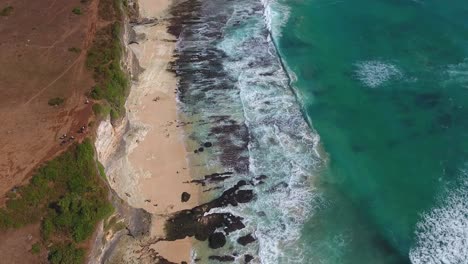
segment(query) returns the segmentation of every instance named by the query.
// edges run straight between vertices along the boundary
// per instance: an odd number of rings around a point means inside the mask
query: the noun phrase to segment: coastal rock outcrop
[[[190,199],[191,195],[189,193],[185,192],[183,192],[181,196],[181,200],[182,202],[186,202]]]
[[[245,245],[252,243],[257,240],[251,235],[253,234],[249,234],[238,238],[237,241],[237,242],[243,246],[247,246]]]
[[[214,232],[216,233],[211,234],[208,240],[209,242],[209,247],[213,249],[215,249],[223,247],[226,243],[226,238],[224,234],[219,232]]]

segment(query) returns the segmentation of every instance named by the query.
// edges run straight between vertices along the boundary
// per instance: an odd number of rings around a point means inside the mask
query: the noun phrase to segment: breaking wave
[[[422,220],[417,224],[416,231],[416,244],[410,251],[410,258],[413,264],[467,264],[468,258],[468,171],[463,171],[463,177],[460,186],[453,190],[448,192],[448,195],[441,201],[440,205],[428,212],[422,215]]]
[[[468,59],[465,59],[464,61],[458,64],[450,65],[448,67],[445,73],[449,76],[448,77],[444,82],[444,84],[448,85],[452,84],[461,85],[465,88],[468,88]]]
[[[356,69],[355,72],[357,79],[361,81],[365,85],[369,87],[374,88],[378,87],[393,79],[401,78],[402,74],[401,72],[395,65],[380,61],[373,60],[369,61],[365,61],[359,62],[355,64]]]
[[[287,19],[287,11],[281,15],[271,5],[276,3],[262,1],[265,6],[264,17],[266,25],[261,22],[261,17],[251,17],[245,26],[224,32],[228,32],[218,46],[227,54],[229,59],[223,62],[225,70],[230,73],[231,77],[237,79],[237,87],[239,88],[245,122],[250,134],[250,140],[248,145],[249,157],[249,170],[251,175],[266,174],[269,178],[270,184],[257,186],[255,190],[259,198],[247,207],[228,208],[227,211],[246,217],[248,229],[252,229],[259,242],[258,256],[262,263],[303,263],[301,248],[298,243],[302,226],[313,210],[313,202],[316,196],[312,183],[313,174],[319,166],[321,161],[317,151],[319,136],[311,130],[301,112],[299,103],[289,85],[290,80],[282,64],[275,46],[271,38],[271,34],[279,34],[280,29]]]

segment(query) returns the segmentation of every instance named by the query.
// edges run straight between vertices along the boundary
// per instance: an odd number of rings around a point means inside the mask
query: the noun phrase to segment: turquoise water
[[[320,135],[320,141],[328,157],[328,164],[319,176],[316,184],[322,195],[320,205],[303,228],[301,238],[305,253],[304,263],[363,263],[438,263],[441,258],[423,250],[429,245],[437,249],[444,242],[424,240],[424,232],[435,232],[435,228],[417,229],[417,223],[424,223],[426,215],[439,206],[451,209],[450,193],[456,188],[466,199],[467,187],[455,187],[464,178],[463,172],[468,154],[468,2],[460,0],[447,1],[373,0],[333,1],[317,0],[285,1],[281,3],[289,8],[289,18],[277,40],[281,55],[296,78],[293,84],[302,100],[304,112]],[[467,231],[462,230],[459,237],[466,242],[455,241],[453,253],[442,250],[439,255],[450,254],[444,263],[467,263]],[[461,225],[468,223],[466,202],[453,210],[464,210],[465,214],[456,214]],[[433,212],[437,228],[444,225],[437,210]],[[457,233],[456,229],[448,229],[448,233]],[[413,253],[410,261],[410,249]]]
[[[237,263],[293,264],[468,264],[468,58],[468,2],[459,0],[448,1],[432,0],[349,0],[345,1],[303,0],[202,0],[182,1],[172,12],[171,32],[178,36],[174,69],[178,79],[178,104],[180,112],[193,123],[188,136],[193,142],[211,142],[211,147],[193,152],[188,158],[210,174],[227,173],[231,175],[222,181],[209,182],[201,188],[208,198],[217,197],[237,184],[254,195],[249,203],[226,203],[208,213],[240,218],[242,225],[225,222],[217,230],[227,236],[226,246],[216,249],[195,250],[194,257],[201,257],[200,263],[220,263],[209,256],[222,256]],[[245,246],[237,240],[247,236],[254,237],[253,242]],[[194,179],[204,179],[205,175],[193,174]]]

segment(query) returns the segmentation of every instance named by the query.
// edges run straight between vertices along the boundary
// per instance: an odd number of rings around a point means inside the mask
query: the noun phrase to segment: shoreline
[[[145,16],[132,23],[126,42],[127,54],[134,54],[135,60],[144,70],[133,85],[128,98],[124,137],[118,140],[113,156],[105,165],[110,184],[120,197],[135,208],[142,208],[153,215],[151,227],[143,234],[132,232],[129,224],[129,236],[123,236],[108,256],[112,263],[131,263],[136,258],[142,263],[152,263],[156,260],[170,262],[191,262],[190,255],[192,248],[193,260],[209,261],[213,260],[253,262],[274,260],[279,247],[294,247],[299,223],[304,220],[312,209],[310,205],[296,202],[313,198],[312,188],[313,172],[322,163],[314,151],[316,143],[314,135],[296,104],[297,98],[289,85],[288,79],[264,25],[262,4],[258,2],[235,3],[228,1],[204,5],[197,1],[176,2],[165,14],[162,8],[159,15],[148,16],[148,6],[154,9],[149,0],[142,0],[139,9]],[[199,194],[190,199],[191,204],[179,202],[184,189],[191,194]],[[247,39],[226,35],[223,43],[219,38],[227,32],[250,35]],[[241,26],[249,24],[244,18],[253,15],[257,22],[253,28]],[[241,3],[245,8],[238,12],[233,12]],[[294,150],[284,154],[284,145]],[[156,190],[162,185],[166,194]],[[268,230],[285,230],[280,233]],[[265,210],[265,203],[271,208]]]
[[[177,81],[175,74],[167,70],[173,59],[177,39],[168,32],[169,22],[166,18],[171,4],[169,0],[150,1],[146,0],[138,0],[139,21],[145,21],[125,29],[123,45],[127,52],[124,58],[127,68],[134,69],[136,64],[143,69],[132,82],[129,95],[126,102],[126,116],[119,126],[114,129],[108,120],[100,123],[96,145],[100,161],[104,164],[109,184],[119,198],[125,201],[132,208],[143,209],[151,215],[151,223],[145,235],[134,239],[120,238],[111,239],[112,249],[104,254],[111,259],[130,260],[135,257],[135,251],[144,251],[158,259],[177,263],[190,262],[191,252],[194,239],[189,237],[173,241],[162,241],[165,237],[164,225],[170,215],[181,210],[190,209],[198,205],[201,191],[197,185],[188,183],[192,180],[190,166],[188,161],[183,128],[186,124],[179,120],[176,95]]]

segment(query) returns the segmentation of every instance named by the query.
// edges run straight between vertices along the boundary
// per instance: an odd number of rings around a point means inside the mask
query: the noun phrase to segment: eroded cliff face
[[[109,119],[102,121],[98,128],[95,145],[99,160],[103,164],[109,185],[114,191],[116,195],[127,202],[130,206],[139,208],[142,198],[140,197],[137,184],[140,177],[145,177],[145,173],[137,171],[133,168],[128,160],[128,155],[138,142],[142,140],[147,132],[148,128],[142,125],[132,121],[129,117],[130,113],[127,112],[126,116],[117,125],[113,125]]]
[[[127,109],[124,117],[116,122],[111,122],[110,117],[100,122],[96,131],[95,146],[98,160],[103,165],[107,180],[111,190],[111,199],[116,210],[114,215],[99,225],[88,259],[89,264],[108,263],[115,250],[119,246],[125,245],[131,248],[139,244],[139,239],[145,236],[149,231],[152,216],[142,209],[135,208],[132,203],[131,194],[137,193],[135,186],[136,178],[140,176],[134,173],[128,162],[127,154],[144,136],[147,130],[144,126],[132,123],[129,117],[130,113]],[[121,64],[130,78],[132,87],[142,70],[135,54],[130,48],[128,44],[134,42],[136,35],[131,24],[138,23],[138,4],[134,1],[127,1],[129,9],[124,19],[122,39],[123,54]]]
[[[129,203],[130,206],[138,208],[137,200],[138,192],[136,188],[136,183],[141,175],[133,169],[128,161],[128,153],[144,138],[149,128],[135,120],[132,113],[129,109],[129,102],[135,101],[134,97],[139,95],[135,92],[135,85],[138,81],[138,77],[143,70],[134,51],[130,48],[130,44],[135,43],[137,35],[133,29],[134,25],[139,23],[140,19],[137,12],[138,8],[137,2],[132,1],[128,1],[128,7],[133,11],[128,12],[124,20],[122,39],[123,53],[122,60],[122,64],[128,74],[130,81],[130,92],[127,99],[125,116],[116,122],[111,122],[110,117],[102,121],[98,126],[95,143],[98,158],[104,167],[109,185],[113,190],[117,196]]]

